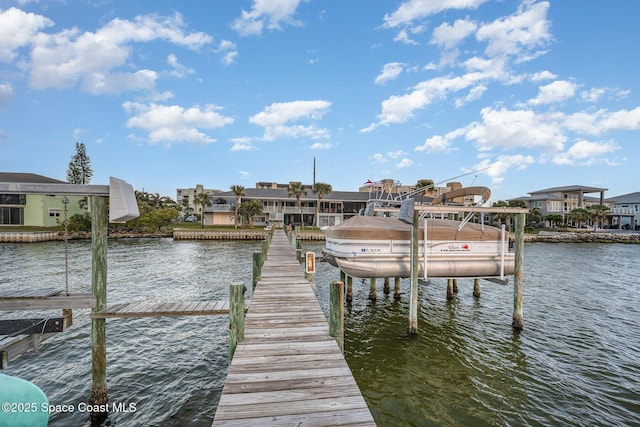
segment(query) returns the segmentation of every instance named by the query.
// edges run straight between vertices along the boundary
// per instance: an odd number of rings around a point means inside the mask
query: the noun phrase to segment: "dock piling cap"
[[[49,411],[48,413],[49,402],[43,391],[36,385],[28,381],[0,373],[0,427],[46,427],[49,419]]]

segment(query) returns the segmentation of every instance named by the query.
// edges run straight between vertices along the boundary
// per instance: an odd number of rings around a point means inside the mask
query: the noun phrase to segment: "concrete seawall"
[[[568,243],[640,243],[640,233],[636,232],[560,232],[542,231],[536,235],[526,235],[526,241],[529,242]]]

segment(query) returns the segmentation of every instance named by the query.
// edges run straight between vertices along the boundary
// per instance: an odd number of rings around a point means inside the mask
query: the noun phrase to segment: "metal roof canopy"
[[[69,184],[43,184],[27,183],[5,182],[0,182],[0,194],[13,194],[17,193],[26,194],[64,195],[103,196],[109,196],[109,185],[91,185]]]
[[[525,208],[511,207],[488,207],[466,206],[443,205],[438,206],[426,205],[415,205],[415,210],[422,212],[435,213],[452,213],[469,212],[492,213],[529,213],[529,209]],[[399,212],[400,208],[384,207],[376,207],[373,209],[377,212]]]
[[[139,211],[133,187],[125,181],[110,176],[110,185],[87,185],[56,183],[29,183],[7,182],[0,182],[0,194],[29,194],[52,195],[61,195],[100,196],[109,197],[110,206],[109,213],[109,222],[124,222],[139,217]]]

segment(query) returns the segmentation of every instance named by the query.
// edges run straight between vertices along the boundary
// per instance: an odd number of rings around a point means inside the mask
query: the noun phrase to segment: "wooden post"
[[[524,233],[525,213],[519,213],[515,215],[515,260],[514,283],[514,306],[512,326],[515,330],[523,330],[523,307],[524,263]]]
[[[298,261],[298,262],[302,262],[302,248],[300,236],[296,236],[296,257]]]
[[[453,279],[449,278],[448,280],[447,278],[447,293],[446,297],[448,301],[449,300],[453,299],[454,291],[453,283]]]
[[[481,294],[480,287],[480,278],[475,278],[474,281],[473,296],[477,298],[479,298]]]
[[[269,243],[267,240],[263,240],[262,243],[262,253],[261,251],[262,256],[261,260],[261,264],[263,264],[267,257]]]
[[[262,258],[262,252],[253,252],[253,258],[252,281],[252,293],[257,283],[261,277],[261,268],[263,263]]]
[[[92,312],[100,311],[106,307],[107,287],[107,239],[108,217],[108,198],[104,196],[91,196],[92,228],[92,292],[96,301],[96,305]],[[108,401],[108,392],[106,380],[106,318],[92,318],[92,376],[91,395],[89,401],[90,405],[106,405]],[[92,413],[91,417],[100,417],[101,413]]]
[[[401,288],[400,286],[401,282],[401,278],[399,277],[395,277],[394,284],[394,299],[398,300],[401,299]]]
[[[390,292],[390,279],[389,277],[385,277],[384,280],[384,285],[383,292],[388,295]]]
[[[245,315],[244,287],[243,283],[235,283],[230,285],[229,325],[229,362],[230,364],[234,354],[238,343],[242,341],[244,337],[244,313]]]
[[[329,330],[330,336],[335,338],[342,352],[344,352],[344,282],[340,281],[333,281],[330,286],[330,297]]]
[[[374,277],[370,279],[370,285],[369,300],[375,301],[377,298],[377,293],[376,280],[378,280]]]
[[[453,292],[454,294],[458,294],[458,279],[455,279],[454,277],[452,284],[453,288]]]
[[[418,330],[418,319],[417,315],[418,297],[419,254],[419,217],[418,210],[414,210],[413,225],[411,231],[411,286],[411,293],[409,309],[409,325],[408,334],[417,334]]]
[[[348,302],[352,302],[353,298],[353,277],[349,276],[347,276],[347,282],[346,301]]]

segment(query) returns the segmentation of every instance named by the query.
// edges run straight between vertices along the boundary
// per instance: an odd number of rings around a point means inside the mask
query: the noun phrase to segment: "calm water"
[[[482,282],[482,296],[476,300],[472,295],[473,281],[459,280],[459,294],[447,302],[445,280],[420,287],[419,335],[408,337],[408,281],[402,281],[403,298],[399,302],[384,294],[379,280],[377,302],[368,301],[369,284],[354,279],[354,301],[346,310],[346,357],[379,426],[493,426],[640,425],[640,324],[639,245],[601,245],[527,244],[525,250],[524,331],[514,334],[511,325],[513,287]],[[136,403],[136,412],[111,414],[104,425],[133,426],[210,426],[224,381],[227,364],[227,324],[225,316],[143,319],[114,319],[107,322],[108,379],[110,402]],[[258,242],[175,242],[170,239],[110,240],[108,252],[108,299],[110,303],[151,299],[160,301],[226,299],[230,282],[251,283],[252,252],[261,249]],[[90,393],[90,323],[88,310],[75,310],[74,327],[44,343],[39,356],[31,352],[15,360],[4,373],[27,379],[40,386],[54,405],[85,403]],[[59,243],[0,244],[0,288],[64,287],[63,245]],[[70,287],[73,292],[90,290],[90,242],[76,241],[70,243]],[[329,282],[337,278],[338,271],[325,263],[319,263],[315,280],[320,304],[326,311]],[[50,426],[90,426],[86,413],[52,413]],[[322,243],[305,244],[305,249],[319,251]],[[4,312],[2,318],[20,316]]]

